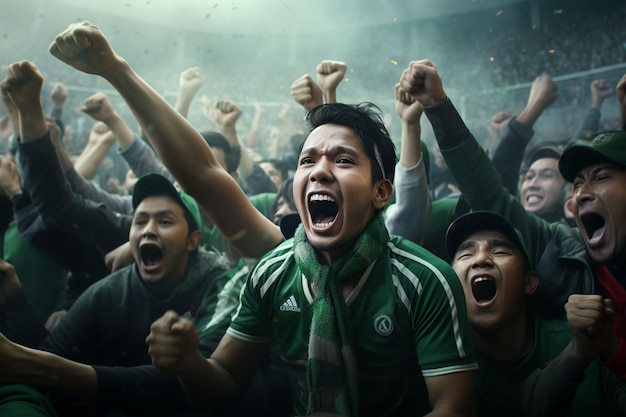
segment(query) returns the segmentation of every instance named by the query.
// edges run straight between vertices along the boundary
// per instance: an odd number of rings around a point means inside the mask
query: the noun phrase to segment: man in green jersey
[[[590,317],[583,324],[575,311],[585,306],[572,297],[566,306],[568,320],[547,321],[527,311],[527,297],[535,291],[538,281],[537,274],[531,270],[529,258],[520,233],[503,217],[490,211],[474,211],[460,217],[449,226],[447,237],[447,247],[453,266],[465,291],[469,322],[477,351],[479,370],[475,375],[479,416],[555,416],[624,415],[626,411],[626,385],[597,360],[605,337],[611,334],[610,323],[603,321],[600,315],[595,319]]]
[[[318,108],[308,116],[312,128],[302,148],[294,181],[294,200],[302,222],[293,239],[281,244],[280,229],[254,209],[238,186],[217,164],[207,145],[189,125],[114,52],[99,29],[88,22],[72,25],[57,37],[49,49],[55,57],[84,72],[101,75],[115,87],[133,111],[161,159],[186,192],[192,195],[210,218],[245,256],[259,256],[272,249],[254,268],[244,289],[242,301],[229,330],[209,360],[200,355],[196,330],[191,321],[169,312],[154,323],[147,339],[153,362],[162,369],[176,372],[192,398],[214,405],[232,403],[250,378],[267,348],[272,345],[290,369],[295,393],[293,413],[299,414],[324,412],[352,416],[423,415],[471,416],[476,414],[472,373],[476,366],[466,321],[462,289],[450,266],[409,241],[387,235],[381,213],[391,196],[395,150],[378,112],[369,105],[353,106],[332,103]]]

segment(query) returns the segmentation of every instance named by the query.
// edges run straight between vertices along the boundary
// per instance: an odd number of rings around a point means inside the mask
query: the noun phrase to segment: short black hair
[[[278,200],[282,197],[288,205],[292,208],[296,207],[293,195],[293,177],[289,177],[283,181],[277,193],[274,201],[272,205],[272,216],[275,214],[278,207]]]
[[[282,179],[285,180],[289,176],[288,169],[286,165],[283,161],[278,159],[273,158],[271,159],[265,159],[260,162],[261,163],[268,163],[274,166],[281,174]]]
[[[229,173],[236,172],[240,163],[241,155],[241,149],[238,147],[233,147],[226,137],[220,133],[215,131],[204,131],[200,133],[204,139],[211,148],[216,148],[220,149],[224,152],[225,156],[226,168]]]
[[[372,183],[384,178],[389,179],[393,184],[396,160],[396,149],[384,124],[381,109],[372,103],[365,102],[353,105],[338,103],[329,103],[314,108],[307,116],[306,120],[310,128],[309,133],[319,126],[327,124],[335,124],[348,127],[355,131],[360,138],[366,152],[371,161]],[[301,152],[303,145],[301,143],[299,153]]]

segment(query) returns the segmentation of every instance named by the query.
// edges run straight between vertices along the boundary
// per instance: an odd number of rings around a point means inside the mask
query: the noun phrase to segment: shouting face
[[[610,163],[597,163],[582,169],[573,181],[573,196],[571,207],[577,225],[585,242],[589,253],[593,260],[599,263],[623,266],[626,262],[626,169],[622,168]]]
[[[536,284],[536,275],[531,272],[527,272],[524,266],[524,257],[521,251],[507,236],[500,232],[487,230],[470,234],[459,246],[452,261],[452,265],[464,288],[469,322],[474,329],[495,329],[510,325],[521,317],[526,316],[525,303],[525,297],[534,291]]]
[[[384,207],[391,194],[391,183],[387,180],[382,180],[372,183],[371,162],[363,147],[361,140],[351,128],[333,124],[324,124],[311,131],[303,146],[294,178],[294,200],[308,239],[321,257],[328,263],[332,263],[337,257],[344,253],[362,232],[373,217],[376,211]]]
[[[182,279],[186,270],[189,253],[197,247],[200,236],[199,230],[189,234],[183,208],[169,197],[163,196],[152,196],[144,199],[140,202],[135,211],[129,236],[132,253],[140,275],[145,284],[156,291],[162,291],[170,289]]]

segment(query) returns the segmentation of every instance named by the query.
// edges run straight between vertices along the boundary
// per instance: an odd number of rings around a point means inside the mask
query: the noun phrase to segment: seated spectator
[[[3,370],[0,383],[28,383],[58,393],[56,405],[60,410],[73,409],[76,400],[87,400],[94,409],[122,408],[128,410],[161,412],[186,409],[185,396],[176,378],[151,366],[144,341],[152,322],[166,311],[171,310],[198,320],[205,320],[205,315],[213,313],[218,293],[228,278],[226,260],[216,254],[199,250],[200,232],[194,217],[169,181],[154,173],[141,178],[135,186],[133,197],[134,215],[129,237],[135,263],[105,278],[85,291],[54,330],[48,334],[28,312],[28,305],[17,276],[11,266],[1,260],[4,313],[13,321],[7,335],[13,342],[2,336],[0,354]],[[26,349],[16,343],[35,346],[42,350]],[[206,355],[216,346],[204,346]],[[19,89],[15,85],[12,93],[15,98]],[[133,323],[125,325],[130,317]],[[22,88],[27,80],[22,79]],[[53,373],[57,378],[48,378]]]
[[[601,319],[581,327],[580,321],[568,315],[569,324],[564,320],[546,321],[528,311],[525,299],[536,290],[538,279],[537,274],[530,269],[529,258],[520,235],[506,219],[492,212],[478,211],[461,216],[452,223],[447,233],[447,245],[452,265],[464,288],[471,331],[477,347],[479,370],[475,375],[479,416],[556,416],[623,415],[626,411],[626,385],[618,380],[598,359],[602,347],[599,341],[611,328]],[[567,306],[568,311],[583,307],[570,301]]]
[[[528,245],[531,268],[537,271],[540,278],[536,291],[529,298],[530,309],[546,318],[561,318],[564,314],[563,308],[570,294],[581,293],[593,294],[595,286],[592,277],[590,261],[585,254],[584,245],[577,230],[571,228],[564,222],[550,223],[526,211],[518,199],[511,195],[504,185],[501,177],[486,154],[467,128],[444,90],[438,70],[430,60],[413,61],[401,77],[400,85],[424,106],[424,111],[433,127],[438,144],[459,187],[465,202],[471,210],[487,210],[495,212],[506,218],[521,232]]]

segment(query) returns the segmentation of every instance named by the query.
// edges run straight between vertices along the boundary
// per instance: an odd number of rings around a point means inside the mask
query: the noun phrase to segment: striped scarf
[[[332,412],[348,417],[358,417],[358,385],[353,333],[348,309],[339,284],[359,276],[382,254],[389,238],[381,212],[373,219],[356,241],[352,249],[331,265],[321,265],[313,248],[307,238],[302,225],[297,228],[294,237],[294,254],[295,260],[305,277],[318,290],[313,305],[313,315],[309,339],[307,376],[309,392],[308,413],[321,411]]]

